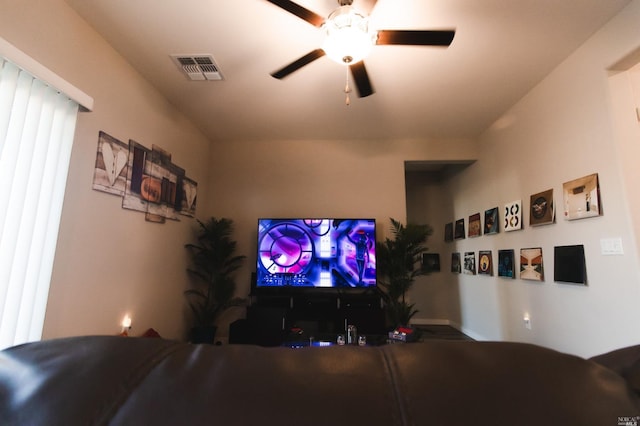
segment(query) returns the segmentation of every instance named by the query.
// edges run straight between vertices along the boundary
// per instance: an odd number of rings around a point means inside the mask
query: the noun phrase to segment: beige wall
[[[463,140],[440,141],[426,140],[403,140],[399,141],[276,141],[218,144],[213,148],[210,192],[206,194],[210,202],[213,215],[233,218],[236,224],[240,253],[248,255],[246,267],[238,275],[239,292],[249,293],[250,273],[255,270],[256,254],[257,218],[264,217],[370,217],[377,220],[379,240],[388,234],[390,216],[405,222],[406,210],[404,160],[469,160],[475,155],[475,143]]]
[[[407,172],[406,177],[407,209],[407,220],[412,223],[429,224],[433,229],[433,233],[428,239],[426,245],[429,253],[436,253],[440,255],[441,270],[417,278],[408,295],[410,300],[418,311],[412,320],[414,323],[443,324],[450,324],[459,328],[461,324],[461,318],[460,295],[457,286],[452,284],[450,243],[444,243],[444,224],[452,221],[454,214],[453,194],[449,192],[439,177],[431,173],[417,172]]]
[[[150,148],[155,144],[171,153],[174,163],[186,169],[189,176],[199,182],[201,191],[207,191],[209,145],[206,139],[169,104],[61,0],[0,1],[0,36],[94,98],[95,106],[93,113],[80,113],[73,149],[44,329],[44,338],[86,334],[118,334],[121,320],[127,312],[133,317],[132,335],[139,334],[153,326],[161,335],[172,338],[182,337],[185,329],[184,320],[185,256],[183,245],[191,236],[193,221],[170,222],[162,225],[145,222],[143,214],[121,209],[121,198],[92,190],[93,169],[95,162],[98,132],[102,130],[125,142],[131,138]],[[206,209],[205,200],[201,199],[201,208]]]
[[[605,70],[640,45],[640,2],[636,0],[487,131],[476,148],[468,141],[286,141],[217,143],[210,149],[207,140],[175,110],[61,0],[0,0],[0,35],[96,99],[94,112],[80,115],[72,158],[45,326],[45,338],[83,334],[116,334],[123,314],[131,312],[135,334],[153,326],[165,337],[180,338],[185,332],[184,299],[186,257],[182,246],[190,237],[194,221],[186,220],[160,225],[145,223],[143,215],[121,209],[119,198],[91,190],[98,131],[103,130],[126,142],[130,137],[147,146],[155,144],[172,153],[174,161],[199,183],[199,217],[224,216],[235,219],[240,251],[250,257],[238,277],[241,293],[247,291],[255,257],[255,227],[258,216],[368,216],[377,218],[383,238],[389,218],[420,217],[435,227],[434,248],[442,253],[443,272],[429,283],[419,283],[411,297],[421,311],[419,320],[438,319],[454,321],[478,338],[527,341],[586,355],[638,342],[639,266],[629,206],[639,203],[629,177],[638,176],[625,154],[629,151],[611,118],[609,77]],[[450,246],[441,243],[443,223],[522,197],[527,208],[529,195],[552,187],[560,204],[562,182],[594,172],[599,173],[605,214],[601,217],[566,223],[559,214],[555,225],[465,240]],[[492,249],[543,246],[547,276],[544,283],[486,277],[452,276],[445,271],[450,252]],[[404,165],[405,160],[475,160],[480,160],[442,185],[424,183],[405,196]],[[590,286],[582,287],[552,282],[552,246],[562,244],[585,244]],[[600,238],[622,237],[625,250],[624,256],[602,256],[599,251]],[[405,206],[406,199],[435,198],[437,202]],[[523,329],[522,316],[525,311],[531,314],[533,330]]]
[[[626,66],[620,67],[615,67],[611,70],[609,79],[611,94],[611,102],[614,120],[615,139],[618,149],[618,160],[621,166],[620,171],[629,208],[632,213],[631,219],[636,242],[640,241],[640,197],[638,191],[638,182],[640,182],[640,170],[637,166],[637,162],[640,157],[640,48],[626,58],[623,62],[637,64],[630,69]]]
[[[384,232],[389,217],[405,218],[404,159],[427,160],[468,159],[475,149],[470,141],[286,141],[217,143],[211,151],[206,139],[197,131],[61,0],[31,0],[27,2],[3,0],[0,18],[0,35],[95,99],[95,111],[80,115],[73,151],[44,331],[45,338],[84,334],[116,334],[124,314],[133,316],[134,336],[153,326],[164,337],[183,338],[186,329],[184,300],[186,256],[182,245],[190,239],[194,224],[192,219],[158,225],[145,222],[142,214],[120,209],[120,199],[91,189],[98,132],[102,130],[124,141],[131,139],[150,147],[153,143],[172,153],[174,161],[199,183],[198,217],[231,217],[236,223],[239,252],[248,256],[245,266],[238,274],[239,294],[248,294],[250,273],[254,271],[257,217],[273,216],[375,216]],[[227,322],[242,314],[237,310],[226,317]],[[221,334],[227,334],[224,321]]]
[[[458,241],[446,248],[445,256],[454,251],[493,250],[494,262],[499,249],[537,247],[543,248],[545,282],[503,279],[496,277],[458,275],[450,276],[451,291],[458,292],[463,330],[478,338],[531,342],[586,356],[640,342],[640,312],[637,308],[640,292],[638,256],[632,223],[636,220],[639,195],[637,191],[637,154],[638,141],[623,141],[614,130],[616,109],[611,108],[611,94],[607,69],[640,45],[640,2],[636,0],[565,61],[481,136],[478,161],[449,181],[445,189],[453,195],[453,214],[449,219],[466,218],[471,214],[518,199],[523,199],[524,211],[528,212],[530,195],[553,188],[556,207],[556,224],[531,228],[526,216],[524,230]],[[593,173],[599,174],[604,216],[572,221],[563,219],[562,183]],[[588,286],[555,283],[553,277],[553,246],[583,244],[586,252]],[[607,238],[621,238],[625,255],[607,256],[601,254],[600,241]],[[532,330],[524,328],[523,317],[526,312],[531,316]]]

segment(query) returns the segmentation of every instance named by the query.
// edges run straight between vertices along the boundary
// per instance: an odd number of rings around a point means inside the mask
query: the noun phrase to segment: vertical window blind
[[[42,332],[69,164],[79,106],[77,102],[0,56],[0,348],[41,339]]]

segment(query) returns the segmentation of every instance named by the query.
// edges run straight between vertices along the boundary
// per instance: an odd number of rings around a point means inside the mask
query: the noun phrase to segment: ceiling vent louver
[[[199,55],[187,55],[175,54],[170,56],[175,64],[183,71],[190,80],[198,81],[199,80],[211,80],[215,81],[219,80],[223,80],[223,78],[218,67],[215,63],[212,56],[207,54]]]

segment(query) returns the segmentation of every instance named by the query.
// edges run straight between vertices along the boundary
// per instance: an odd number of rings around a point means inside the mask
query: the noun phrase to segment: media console
[[[247,319],[240,325],[236,324],[236,327],[244,327],[241,331],[231,329],[231,343],[252,343],[264,346],[278,346],[284,342],[293,339],[324,339],[335,340],[338,334],[344,334],[347,325],[356,325],[359,334],[372,335],[384,335],[386,331],[385,313],[382,298],[378,295],[367,292],[346,293],[309,291],[300,293],[263,295],[263,294],[251,295],[251,302],[247,309]],[[238,335],[243,335],[244,339],[237,339]]]

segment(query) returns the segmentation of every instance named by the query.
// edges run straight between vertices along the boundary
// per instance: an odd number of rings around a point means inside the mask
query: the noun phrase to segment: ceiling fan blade
[[[378,33],[378,38],[375,44],[382,45],[420,45],[443,46],[449,46],[454,38],[455,30],[380,30]]]
[[[364,61],[361,61],[349,66],[350,69],[355,82],[359,97],[366,97],[373,94],[374,91],[364,64]]]
[[[321,27],[325,20],[325,18],[289,0],[266,0],[269,2],[287,11],[308,22],[317,27]]]
[[[320,49],[315,49],[307,54],[279,70],[271,74],[274,78],[281,79],[296,71],[302,67],[325,55],[324,50]]]

